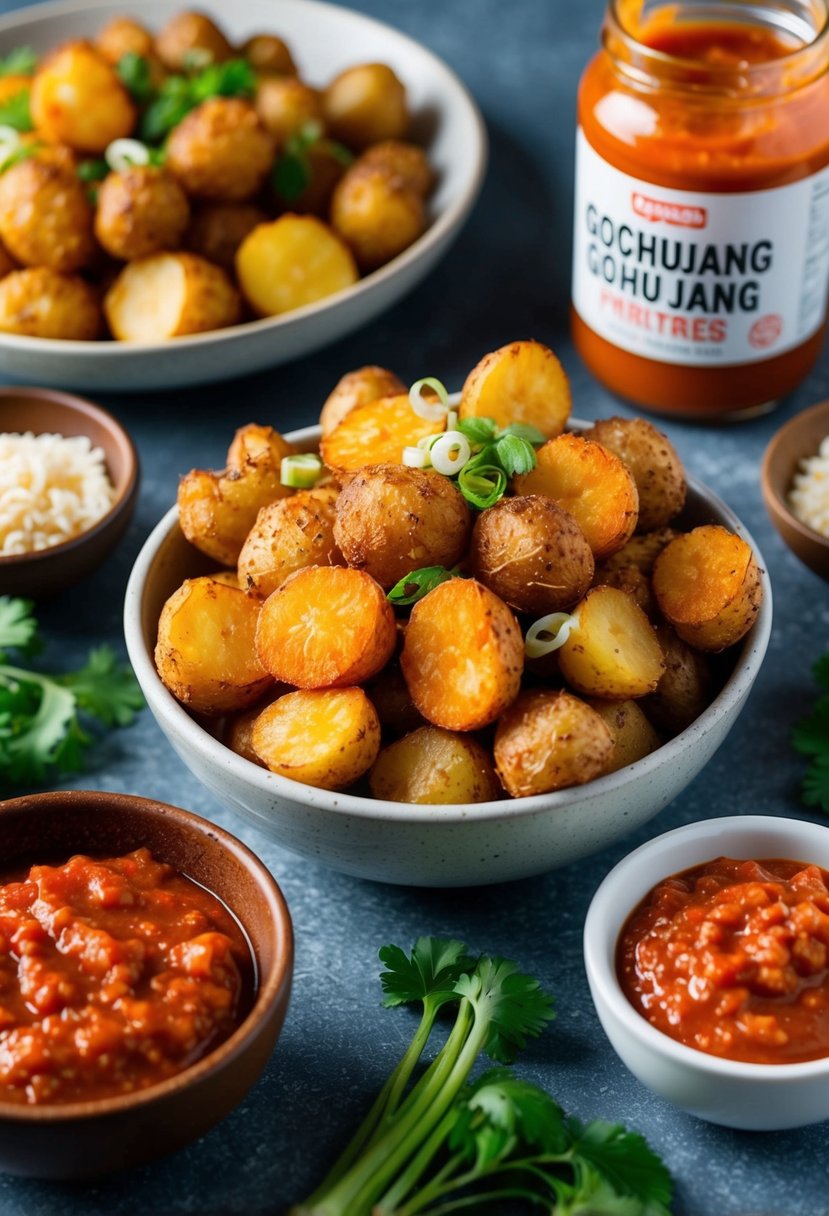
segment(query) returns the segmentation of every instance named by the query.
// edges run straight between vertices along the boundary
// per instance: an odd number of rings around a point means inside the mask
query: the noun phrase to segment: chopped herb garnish
[[[406,575],[388,592],[387,597],[392,604],[399,606],[407,606],[415,603],[440,584],[460,575],[457,567],[450,570],[440,565],[436,565],[415,570]]]
[[[171,75],[164,80],[159,89],[148,97],[149,104],[139,122],[139,138],[146,144],[158,144],[198,105],[212,97],[253,97],[256,86],[256,74],[245,59],[234,59],[221,64],[210,64],[193,75]]]
[[[84,182],[88,183],[101,181],[107,176],[110,171],[109,167],[105,159],[100,158],[81,161],[77,166],[76,171],[77,176]]]
[[[152,101],[155,96],[156,92],[152,79],[152,69],[149,60],[135,52],[129,50],[119,60],[116,67],[116,71],[122,83],[138,105],[145,105]]]
[[[6,57],[0,57],[0,77],[17,75],[30,76],[35,72],[38,62],[38,58],[32,47],[22,46],[12,50]]]
[[[26,87],[0,104],[0,126],[10,127],[19,132],[24,133],[32,131],[34,127],[30,110],[30,90]]]

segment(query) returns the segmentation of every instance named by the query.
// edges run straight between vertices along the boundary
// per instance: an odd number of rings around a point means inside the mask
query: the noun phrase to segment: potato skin
[[[614,744],[614,749],[602,775],[615,772],[636,762],[661,746],[661,738],[637,702],[633,700],[613,701],[591,700],[589,704],[610,729]]]
[[[98,338],[104,325],[98,295],[94,288],[80,277],[62,275],[45,267],[17,270],[0,279],[0,331],[42,338],[84,341]]]
[[[370,772],[369,781],[371,792],[375,798],[414,804],[448,805],[485,802],[499,799],[502,790],[490,758],[484,748],[471,737],[425,725],[391,744],[381,751]]]
[[[381,464],[366,467],[355,474],[344,487],[337,501],[334,538],[349,565],[366,571],[387,591],[414,569],[434,565],[453,567],[466,552],[470,528],[470,512],[463,497],[451,481],[433,470],[417,469],[395,464]]]
[[[423,197],[429,196],[435,182],[435,173],[430,164],[424,150],[416,144],[396,139],[387,139],[372,145],[361,154],[358,164],[378,169],[391,177],[400,179],[406,188],[411,189]]]
[[[287,44],[279,37],[269,34],[260,34],[249,37],[241,47],[241,54],[247,60],[257,73],[271,73],[281,75],[297,75],[297,68]]]
[[[349,413],[358,406],[389,396],[398,396],[406,393],[406,386],[393,372],[375,365],[368,365],[348,373],[342,377],[325,401],[319,421],[323,437],[330,435]]]
[[[154,54],[153,36],[140,22],[128,16],[116,16],[106,23],[95,36],[94,47],[105,60],[115,67],[124,54],[131,53],[147,58]]]
[[[208,62],[221,63],[232,57],[233,48],[217,25],[207,16],[196,11],[183,11],[174,15],[158,33],[155,40],[155,51],[165,68],[172,72],[179,72],[186,68],[193,51],[204,52],[209,58]]]
[[[411,245],[426,229],[426,217],[421,194],[406,185],[403,179],[391,176],[378,167],[362,165],[358,162],[346,171],[334,190],[331,202],[331,222],[334,228],[350,246],[362,270],[369,271],[386,263]]]
[[[110,173],[100,186],[95,221],[95,234],[102,247],[114,257],[127,261],[148,256],[162,250],[173,250],[178,248],[190,217],[190,210],[186,195],[174,177],[163,169],[147,165],[130,167],[120,172]]]
[[[116,339],[127,341],[157,341],[227,327],[238,322],[241,315],[241,301],[237,290],[224,271],[192,253],[156,253],[128,262],[105,295],[104,310],[111,332]],[[147,315],[147,300],[154,295],[159,302],[159,308]],[[155,290],[148,290],[148,280],[155,279]]]
[[[232,276],[235,269],[235,257],[239,247],[250,232],[260,224],[268,222],[268,214],[254,203],[207,203],[196,210],[184,235],[184,244],[192,252],[219,266]]]
[[[637,532],[649,532],[667,525],[683,509],[686,493],[686,477],[680,458],[668,438],[649,422],[641,418],[632,419],[613,417],[598,421],[585,433],[586,437],[599,443],[619,456],[633,475],[639,495],[639,511]]]
[[[707,657],[684,642],[670,625],[663,621],[655,626],[665,662],[665,669],[654,692],[644,699],[643,708],[654,724],[669,735],[676,735],[692,723],[707,707],[711,700],[713,683],[711,667]]]
[[[370,768],[379,750],[380,728],[375,710],[361,688],[310,690],[301,689],[281,697],[260,714],[252,728],[252,741],[255,752],[271,771],[293,780],[324,789],[342,789],[352,784]]]
[[[265,599],[294,572],[307,566],[343,564],[343,559],[334,538],[335,505],[338,493],[337,487],[324,487],[299,492],[262,507],[254,525],[243,544],[238,563],[240,586],[252,595]]]
[[[474,526],[470,556],[473,570],[477,578],[518,611],[539,615],[564,610],[580,600],[591,584],[594,570],[594,560],[589,544],[573,518],[550,499],[540,495],[527,495],[503,499],[479,515]]]
[[[99,156],[113,140],[130,135],[135,125],[137,114],[131,99],[111,65],[89,42],[75,41],[60,47],[41,64],[32,83],[30,98],[31,115],[35,126],[47,140],[66,144],[80,152]]]
[[[583,701],[566,691],[554,692],[534,690],[522,693],[503,715],[496,729],[494,752],[497,773],[509,794],[514,797],[530,796],[583,784],[601,775],[610,761],[614,745],[610,729],[600,716]]]
[[[319,92],[294,75],[264,76],[258,83],[254,104],[256,112],[263,126],[280,148],[295,133],[307,123],[313,122],[323,126],[322,100]]]
[[[361,150],[382,140],[403,138],[408,131],[409,122],[405,87],[388,65],[377,63],[357,65],[342,72],[332,81],[324,92],[322,101],[325,120],[333,136],[353,149]]]
[[[25,265],[45,267],[63,273],[71,273],[90,265],[95,255],[93,232],[93,213],[80,180],[61,166],[30,157],[16,164],[0,176],[0,236],[13,258]]]
[[[188,195],[209,200],[236,202],[244,201],[256,195],[262,187],[274,160],[274,145],[271,137],[261,124],[253,107],[246,101],[236,98],[215,97],[206,101],[190,112],[172,132],[167,142],[167,167],[177,178]]]

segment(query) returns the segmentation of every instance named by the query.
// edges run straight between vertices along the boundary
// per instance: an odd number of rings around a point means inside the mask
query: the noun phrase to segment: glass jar
[[[825,331],[829,261],[829,0],[682,0],[670,4],[641,0],[611,0],[603,29],[603,47],[586,68],[580,84],[577,147],[572,326],[575,344],[590,371],[612,391],[654,410],[710,420],[763,411],[802,381],[817,357]]]

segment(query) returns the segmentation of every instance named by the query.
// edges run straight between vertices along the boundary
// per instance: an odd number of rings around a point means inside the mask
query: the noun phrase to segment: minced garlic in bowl
[[[821,535],[829,537],[829,435],[821,443],[817,453],[813,456],[801,459],[799,463],[799,470],[795,475],[788,496],[788,504],[796,517]]]
[[[92,446],[87,436],[67,437],[53,433],[37,434],[27,433],[0,433],[0,557],[30,553],[53,547],[86,532],[109,511],[116,497],[116,492],[108,476],[103,449]]]

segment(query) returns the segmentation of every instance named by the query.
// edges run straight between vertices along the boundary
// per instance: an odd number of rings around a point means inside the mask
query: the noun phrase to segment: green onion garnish
[[[282,458],[280,468],[280,478],[281,484],[294,488],[308,489],[314,487],[321,476],[323,471],[323,465],[319,456],[310,453],[288,455]]]

